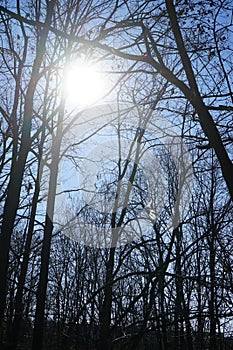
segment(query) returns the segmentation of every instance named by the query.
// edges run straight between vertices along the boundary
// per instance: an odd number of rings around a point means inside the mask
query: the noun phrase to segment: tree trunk
[[[7,349],[11,350],[15,350],[17,348],[17,344],[20,327],[23,315],[23,305],[22,303],[24,286],[28,268],[30,254],[31,244],[33,233],[35,216],[36,216],[37,203],[39,195],[40,189],[40,162],[39,160],[37,177],[35,185],[35,189],[32,201],[32,207],[30,217],[28,230],[22,263],[21,268],[17,289],[15,300],[15,314],[13,322],[12,329],[10,336],[8,340],[8,344]],[[40,154],[39,159],[41,159],[42,154]]]
[[[110,254],[109,259],[108,259],[106,268],[107,268],[105,285],[104,290],[104,298],[100,313],[100,333],[99,346],[99,350],[110,350],[111,348],[111,340],[110,329],[111,319],[112,297],[113,275],[115,247],[110,249]]]
[[[4,315],[7,290],[7,280],[9,257],[10,243],[19,202],[21,187],[24,171],[26,160],[30,149],[31,143],[30,137],[32,121],[33,107],[33,99],[36,87],[39,77],[39,72],[45,51],[47,38],[55,0],[50,1],[52,2],[48,2],[46,19],[45,24],[42,30],[39,42],[37,48],[37,54],[33,66],[31,77],[25,99],[25,104],[21,142],[18,160],[13,164],[7,191],[7,195],[4,207],[2,226],[0,238],[0,326]]]
[[[172,30],[173,32],[182,62],[188,81],[189,81],[190,89],[181,89],[186,97],[191,102],[197,113],[199,117],[199,121],[202,127],[203,131],[209,140],[210,146],[214,149],[220,164],[222,171],[223,176],[227,185],[230,195],[233,201],[233,183],[232,179],[233,169],[233,165],[223,144],[218,130],[214,122],[212,117],[203,101],[199,91],[195,77],[189,57],[185,48],[174,5],[172,0],[166,0],[167,9],[171,23]],[[166,73],[164,75],[166,78]]]
[[[43,342],[44,326],[44,317],[45,311],[46,297],[48,278],[48,274],[50,254],[53,226],[53,218],[54,212],[57,182],[58,170],[60,154],[60,150],[62,138],[63,121],[64,111],[64,102],[62,99],[61,103],[60,112],[58,118],[57,133],[53,140],[52,149],[52,160],[50,170],[49,186],[47,203],[44,236],[42,247],[41,258],[41,263],[39,283],[37,293],[37,298],[35,319],[32,348],[34,350],[41,350]]]

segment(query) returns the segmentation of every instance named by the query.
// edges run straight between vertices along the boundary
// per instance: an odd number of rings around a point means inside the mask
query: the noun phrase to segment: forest
[[[0,0],[0,328],[0,350],[232,350],[233,344],[233,117],[233,1],[227,0]]]

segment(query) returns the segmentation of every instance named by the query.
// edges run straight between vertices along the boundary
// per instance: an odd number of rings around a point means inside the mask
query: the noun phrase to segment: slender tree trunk
[[[181,255],[180,257],[181,249],[181,228],[177,228],[176,247],[176,262],[175,271],[176,275],[177,275],[175,280],[176,290],[175,312],[174,323],[175,321],[175,350],[179,350],[183,349],[183,336],[182,332],[183,326],[182,303],[181,305],[182,296],[182,292],[183,284],[182,286],[181,267]]]
[[[211,172],[212,179],[210,197],[210,214],[209,212],[210,220],[210,236],[208,240],[209,246],[210,257],[209,258],[210,280],[210,298],[209,303],[210,325],[210,349],[217,350],[216,337],[216,329],[217,323],[215,306],[216,302],[216,288],[215,290],[216,278],[215,268],[216,260],[216,250],[215,246],[216,242],[216,231],[214,213],[214,189],[215,185],[214,170],[215,172],[213,161],[213,154],[212,157],[212,174]]]
[[[217,350],[216,339],[216,327],[217,323],[215,311],[215,300],[216,296],[215,287],[215,248],[214,231],[212,234],[210,245],[210,299],[209,304],[210,324],[210,348],[213,350]]]
[[[33,111],[33,99],[36,87],[39,77],[39,72],[45,51],[47,38],[52,15],[53,8],[55,0],[48,2],[46,19],[45,24],[42,30],[39,42],[37,48],[37,53],[34,62],[30,81],[28,87],[25,99],[25,104],[21,142],[18,160],[13,164],[7,191],[7,195],[4,207],[2,226],[0,238],[0,327],[4,315],[7,290],[7,279],[9,259],[9,255],[11,236],[13,231],[15,219],[18,207],[22,182],[26,160],[30,149],[31,143],[30,137]]]
[[[12,327],[12,330],[9,336],[7,349],[11,350],[15,350],[17,348],[17,344],[20,327],[23,315],[23,302],[22,304],[24,286],[28,268],[30,253],[32,237],[33,236],[34,222],[36,214],[37,205],[40,189],[40,162],[42,155],[40,151],[37,177],[35,185],[35,189],[32,201],[32,205],[31,212],[28,229],[26,241],[24,252],[17,289],[15,300],[15,314]],[[44,139],[41,143],[43,144]]]
[[[233,201],[233,183],[232,179],[233,169],[233,165],[223,144],[218,130],[208,109],[204,103],[201,97],[192,67],[192,65],[186,50],[179,25],[174,5],[172,0],[166,0],[166,4],[167,10],[171,24],[172,29],[176,42],[185,72],[189,83],[190,89],[185,88],[182,90],[185,95],[192,104],[198,114],[200,123],[204,132],[208,139],[211,147],[214,149],[220,164],[222,171],[223,176],[227,185],[230,195]],[[167,73],[164,73],[165,78]]]
[[[37,293],[37,298],[35,320],[33,336],[32,349],[35,350],[40,350],[43,344],[44,324],[46,297],[48,278],[48,274],[51,244],[53,228],[53,219],[55,202],[57,183],[58,170],[62,137],[63,124],[64,106],[64,101],[61,101],[61,105],[58,120],[57,131],[56,135],[53,140],[52,149],[52,160],[50,168],[50,172],[49,185],[45,224],[43,244],[42,243],[41,262],[40,275],[38,288]]]
[[[203,325],[204,327],[203,317],[202,312],[203,314],[202,307],[202,293],[201,280],[202,276],[201,271],[201,258],[199,242],[198,240],[199,238],[198,236],[197,243],[196,251],[197,271],[197,276],[198,280],[197,285],[197,313],[198,311],[197,318],[197,335],[195,341],[197,345],[197,349],[200,350],[202,349],[204,345],[203,334]]]
[[[108,259],[106,268],[107,268],[105,285],[104,290],[104,298],[101,311],[100,314],[100,331],[99,350],[110,350],[111,348],[111,339],[110,330],[111,318],[112,300],[112,296],[113,276],[114,260],[115,248],[111,248],[110,251],[109,259]]]

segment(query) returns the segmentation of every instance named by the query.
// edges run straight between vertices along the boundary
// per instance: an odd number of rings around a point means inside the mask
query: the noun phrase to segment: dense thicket
[[[233,57],[233,6],[231,0],[201,1],[184,0],[138,1],[70,0],[66,1],[18,0],[0,2],[0,210],[1,224],[0,247],[0,347],[4,349],[130,349],[212,349],[231,349],[233,345],[232,323],[233,265],[232,255],[233,245],[232,229],[233,167],[232,163]],[[66,70],[70,62],[77,58],[92,63],[97,62],[109,84],[103,106],[95,106],[83,112],[68,105],[63,89]],[[84,174],[79,188],[66,187],[64,177],[70,170],[67,165]],[[88,172],[94,165],[98,168],[93,190],[90,186]],[[111,154],[115,146],[118,153]]]

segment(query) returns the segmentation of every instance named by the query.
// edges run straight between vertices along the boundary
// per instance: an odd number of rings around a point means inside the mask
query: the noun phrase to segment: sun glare
[[[104,88],[105,86],[103,74],[101,74],[98,70],[96,66],[80,62],[77,62],[70,64],[66,71],[64,83],[64,93],[67,100],[67,104],[73,106],[87,106],[99,101],[104,94]]]

